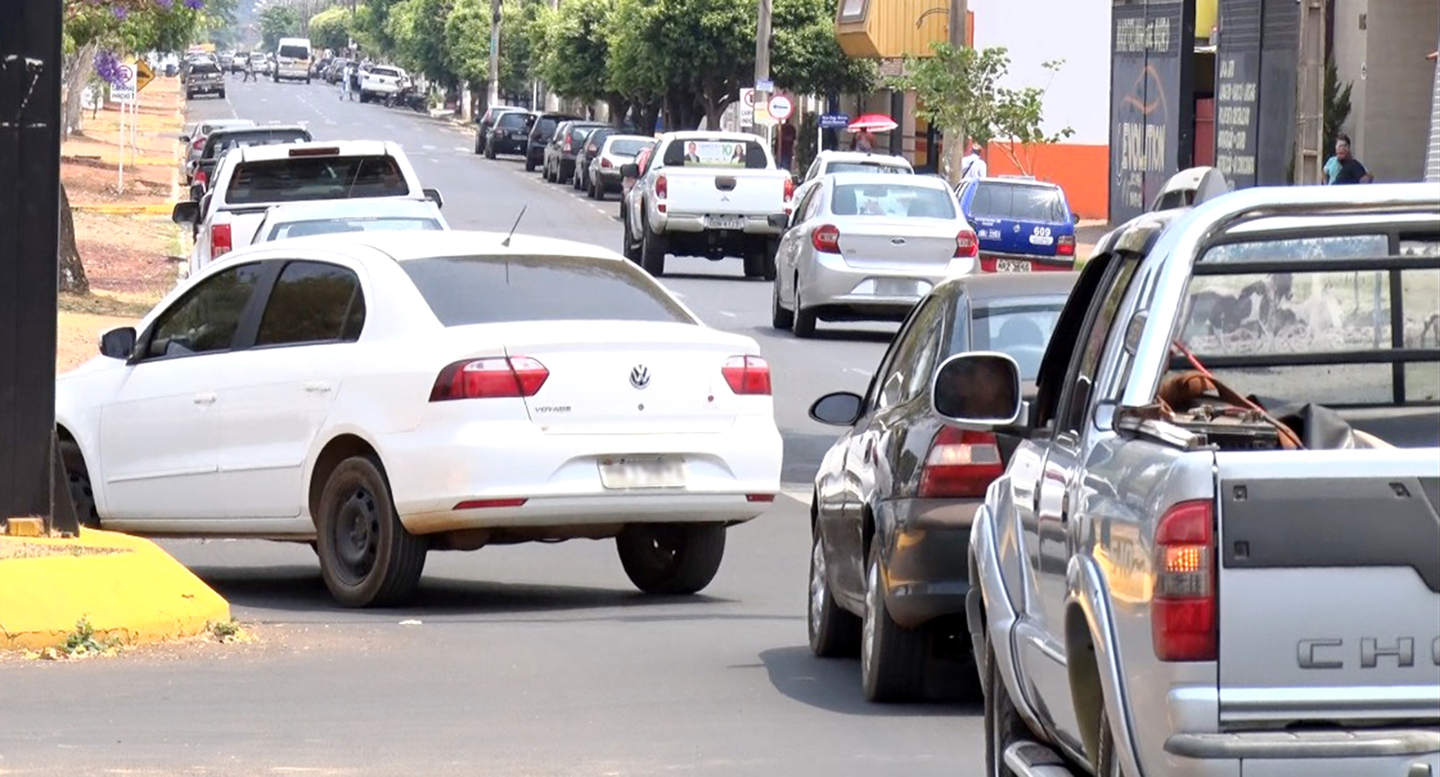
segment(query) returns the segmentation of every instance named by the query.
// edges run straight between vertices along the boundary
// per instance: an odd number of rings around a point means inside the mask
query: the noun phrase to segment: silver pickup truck
[[[953,425],[1008,429],[1024,438],[973,521],[967,617],[985,697],[987,775],[1171,777],[1440,777],[1440,242],[1440,189],[1420,184],[1246,190],[1138,219],[1106,236],[1083,271],[1051,339],[1032,401],[1025,402],[1013,362],[1001,354],[966,354],[942,364],[932,394],[935,412]]]

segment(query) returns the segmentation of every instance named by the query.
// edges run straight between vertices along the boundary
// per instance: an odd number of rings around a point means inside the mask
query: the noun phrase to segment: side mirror
[[[770,214],[767,218],[768,225],[772,228],[784,231],[789,228],[789,217],[783,214]]]
[[[845,427],[852,426],[858,421],[862,413],[864,401],[862,397],[851,392],[835,392],[822,397],[813,404],[809,411],[810,418],[822,424]]]
[[[190,190],[191,199],[198,201],[203,197],[206,191],[204,184],[195,183],[191,185]]]
[[[199,221],[199,204],[194,201],[177,202],[172,211],[172,221],[178,225],[192,225]]]
[[[137,333],[134,327],[127,326],[114,328],[104,332],[100,337],[99,350],[102,355],[109,358],[128,360],[134,351],[137,337]]]
[[[423,190],[423,193],[426,199],[435,203],[437,207],[443,209],[444,201],[442,196],[438,189],[432,189],[428,188]]]
[[[639,179],[639,169],[638,164],[630,163],[621,166],[621,173],[622,177],[626,178]]]
[[[186,135],[182,134],[178,136],[178,141],[182,143],[186,143],[190,142],[191,138]]]
[[[1073,212],[1071,213],[1072,223],[1078,224],[1081,219],[1078,213]]]
[[[932,390],[932,410],[947,422],[964,425],[1001,426],[1015,425],[1022,417],[1021,381],[1018,365],[1012,357],[998,352],[972,352],[956,355],[946,360],[937,372]]]

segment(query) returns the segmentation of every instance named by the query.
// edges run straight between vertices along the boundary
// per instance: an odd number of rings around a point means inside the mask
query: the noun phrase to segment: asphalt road
[[[665,281],[707,324],[756,337],[773,367],[777,417],[786,441],[786,493],[765,516],[730,531],[726,559],[713,585],[698,597],[668,599],[639,596],[626,579],[610,542],[581,541],[431,554],[417,602],[404,610],[348,611],[332,606],[308,547],[261,542],[168,541],[165,547],[230,600],[236,617],[260,638],[252,644],[165,649],[78,663],[12,662],[0,665],[0,774],[389,774],[626,777],[667,774],[728,776],[979,775],[983,770],[983,733],[978,705],[951,701],[909,706],[870,706],[861,697],[857,660],[815,660],[806,646],[805,610],[808,551],[808,482],[835,431],[807,420],[806,409],[819,394],[836,389],[863,390],[895,327],[822,325],[823,338],[803,343],[769,328],[769,284],[743,280],[738,260],[681,259]],[[336,89],[323,85],[248,83],[231,79],[228,99],[192,101],[189,119],[236,115],[262,122],[305,122],[317,139],[386,139],[401,142],[426,186],[442,190],[447,218],[455,228],[507,230],[525,207],[519,230],[619,248],[618,204],[592,202],[569,188],[545,184],[515,160],[488,161],[472,154],[473,132],[419,114],[338,100]]]

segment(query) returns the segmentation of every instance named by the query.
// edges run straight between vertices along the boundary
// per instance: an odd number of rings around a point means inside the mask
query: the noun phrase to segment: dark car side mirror
[[[639,179],[639,169],[638,164],[632,163],[621,165],[621,173],[622,177],[626,178]]]
[[[773,228],[783,231],[789,228],[789,217],[783,214],[770,214],[767,218],[768,225]]]
[[[180,143],[186,143],[190,142],[191,138],[187,135],[182,134],[177,136]]]
[[[172,221],[178,225],[192,225],[199,221],[199,203],[195,201],[177,202],[172,210]]]
[[[859,419],[863,411],[864,399],[858,395],[851,392],[835,392],[821,397],[810,407],[809,414],[810,418],[822,424],[846,427],[853,426]]]
[[[952,424],[987,426],[1012,426],[1021,420],[1023,403],[1019,367],[1013,358],[1003,353],[984,351],[959,354],[946,360],[937,372],[932,389],[932,409],[942,419]]]
[[[1073,212],[1070,214],[1072,219],[1072,223],[1077,224],[1082,219],[1078,213]]]
[[[424,197],[428,200],[434,202],[437,208],[443,209],[444,205],[443,197],[438,189],[428,188],[423,190]]]
[[[125,326],[110,329],[104,332],[100,338],[99,348],[101,355],[110,358],[128,360],[134,351],[137,338],[137,333],[134,327]]]

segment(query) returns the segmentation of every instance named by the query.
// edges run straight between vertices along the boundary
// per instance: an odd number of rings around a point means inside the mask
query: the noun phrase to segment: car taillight
[[[193,182],[203,187],[207,184],[208,178],[207,172],[203,170],[198,170],[193,178]]]
[[[784,182],[784,198],[786,202],[792,201],[795,191],[795,182],[793,177],[787,177]]]
[[[979,247],[978,238],[975,232],[969,229],[959,231],[956,237],[956,249],[954,255],[955,258],[973,258],[977,256]]]
[[[549,377],[549,371],[538,361],[530,357],[517,356],[513,357],[495,357],[462,360],[449,365],[437,377],[430,398],[431,402],[463,399],[532,397],[539,391]]]
[[[211,259],[216,258],[232,250],[233,246],[232,239],[232,230],[230,224],[214,224],[211,229]]]
[[[665,199],[668,195],[668,181],[666,177],[662,175],[657,178],[655,184],[655,193],[657,198]]]
[[[205,137],[201,137],[196,139],[192,145],[193,150],[199,150],[203,149],[206,139]]]
[[[1071,235],[1060,236],[1057,240],[1057,255],[1073,257],[1075,254],[1076,246],[1075,237]]]
[[[722,375],[734,393],[740,395],[771,395],[771,380],[768,362],[760,356],[735,356],[728,359],[722,368]]]
[[[587,154],[594,155],[598,151],[598,147],[593,143],[588,145],[587,150]]]
[[[816,251],[824,253],[840,253],[839,244],[840,232],[837,226],[826,224],[815,229],[812,233],[812,244]]]
[[[983,497],[992,482],[1003,474],[1004,470],[995,436],[988,432],[963,430],[946,426],[940,430],[933,441],[923,468],[918,496],[922,498],[940,498]]]
[[[1214,507],[1209,499],[1176,503],[1161,517],[1156,529],[1154,566],[1156,578],[1151,603],[1152,640],[1157,659],[1168,662],[1216,660],[1218,653],[1218,611],[1214,563]]]
[[[608,169],[613,167],[612,161],[608,158],[602,158],[601,163],[601,167]]]
[[[564,142],[564,151],[567,153],[571,152],[573,147],[572,143],[572,139],[567,137]]]

